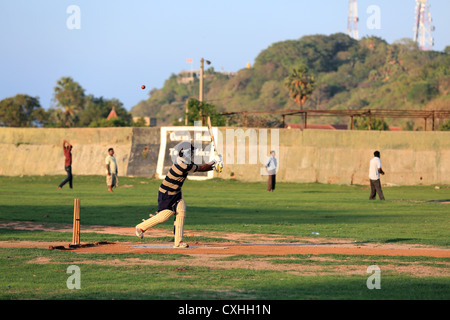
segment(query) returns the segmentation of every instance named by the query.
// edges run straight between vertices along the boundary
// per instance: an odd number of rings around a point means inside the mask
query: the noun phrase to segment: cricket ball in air
[[[145,85],[141,85],[141,89],[145,89],[147,87]]]

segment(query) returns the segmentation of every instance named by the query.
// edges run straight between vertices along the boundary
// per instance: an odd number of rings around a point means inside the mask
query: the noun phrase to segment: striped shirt
[[[174,163],[160,186],[159,191],[163,193],[168,193],[168,195],[174,195],[179,193],[183,184],[189,173],[195,173],[198,169],[198,165],[192,163],[187,165],[182,157],[178,157],[176,163]]]

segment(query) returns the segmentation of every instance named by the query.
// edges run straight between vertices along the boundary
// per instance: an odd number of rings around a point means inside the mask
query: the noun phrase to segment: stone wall
[[[382,178],[382,183],[387,185],[450,184],[450,132],[405,132],[371,131],[295,130],[281,129],[279,133],[279,149],[277,153],[279,168],[277,175],[277,181],[293,182],[315,182],[329,184],[368,184],[368,166],[375,150],[380,150],[383,168],[386,173]],[[263,162],[259,159],[257,165],[245,164],[237,164],[235,159],[234,164],[225,165],[222,177],[248,181],[266,181],[266,176],[262,175]],[[227,151],[233,144],[229,139],[230,135],[226,133],[226,129],[221,129],[224,145],[223,155],[227,163]],[[237,136],[234,142],[234,158],[237,156]],[[270,150],[268,141],[267,156]],[[269,129],[267,136],[272,136]],[[248,144],[245,151],[248,152]],[[259,133],[260,129],[255,130]]]
[[[368,184],[368,164],[375,150],[380,150],[383,169],[387,174],[381,178],[384,185],[450,184],[450,132],[397,132],[375,131],[349,131],[280,129],[272,132],[278,134],[277,155],[279,163],[277,181],[307,183],[312,182],[336,184]],[[74,145],[72,170],[74,175],[105,175],[104,161],[109,147],[114,147],[120,176],[155,177],[160,142],[160,128],[85,128],[63,129],[0,128],[0,175],[10,176],[31,175],[65,175],[62,143],[65,138]],[[238,132],[236,128],[220,128],[218,140],[220,150],[224,157],[225,166],[220,178],[259,182],[267,180],[264,174],[264,162],[271,148],[272,131],[264,129],[243,129]],[[245,143],[245,163],[237,163],[240,143]],[[257,148],[249,142],[249,137],[244,134],[256,134]],[[261,133],[267,133],[267,145],[260,146]],[[255,161],[254,152],[258,153]]]
[[[67,139],[73,146],[72,154],[73,160],[72,169],[73,175],[102,175],[106,174],[105,159],[109,146],[114,148],[120,176],[127,173],[133,136],[133,128],[90,128],[70,129],[0,128],[0,174],[9,176],[28,175],[65,175],[64,165],[63,140]]]

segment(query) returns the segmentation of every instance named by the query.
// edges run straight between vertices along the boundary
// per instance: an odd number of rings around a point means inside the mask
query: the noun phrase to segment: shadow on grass
[[[439,200],[430,200],[426,202],[433,203],[450,203],[450,199],[441,199]]]
[[[387,216],[383,212],[377,213],[362,213],[346,212],[339,209],[326,208],[295,208],[289,209],[284,207],[280,212],[276,205],[272,207],[259,208],[255,210],[247,207],[227,207],[187,206],[187,217],[190,225],[204,226],[219,225],[269,225],[279,228],[284,226],[289,227],[300,225],[333,225],[337,224],[350,225],[366,224],[375,221],[386,221]],[[133,226],[148,218],[150,214],[154,214],[156,210],[155,206],[149,205],[125,205],[115,204],[111,205],[81,205],[81,225]],[[73,224],[73,205],[41,205],[33,206],[28,205],[0,205],[1,221],[33,221],[37,223],[60,223]],[[405,214],[391,214],[388,219],[407,218]],[[172,217],[167,221],[172,221]]]
[[[410,241],[416,241],[420,239],[414,238],[395,238],[393,239],[388,239],[382,242],[387,243],[402,243]]]

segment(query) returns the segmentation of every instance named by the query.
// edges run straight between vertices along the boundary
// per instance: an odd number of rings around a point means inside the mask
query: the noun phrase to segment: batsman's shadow
[[[304,247],[313,246],[328,246],[349,245],[363,245],[368,243],[370,242],[321,242],[317,243],[277,243],[269,244],[265,243],[255,244],[242,244],[245,246],[259,246],[290,247],[299,247],[306,246]]]
[[[388,239],[383,242],[386,243],[399,243],[404,242],[415,241],[419,239],[415,238],[395,238],[393,239]]]
[[[450,199],[442,199],[438,200],[430,200],[426,202],[433,203],[441,203],[450,204]]]

